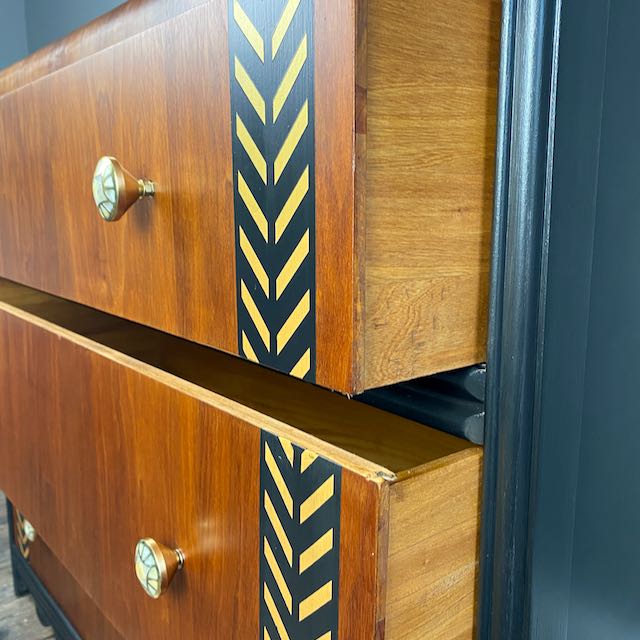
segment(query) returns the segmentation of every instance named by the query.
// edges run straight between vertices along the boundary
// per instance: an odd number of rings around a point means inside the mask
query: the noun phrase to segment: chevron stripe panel
[[[275,640],[336,640],[338,636],[338,607],[341,468],[309,451],[300,448],[289,441],[263,432],[261,455],[261,551],[261,603],[260,638]]]
[[[313,34],[313,0],[229,0],[229,30],[236,255],[239,353],[247,358],[312,382],[315,378],[315,205]]]

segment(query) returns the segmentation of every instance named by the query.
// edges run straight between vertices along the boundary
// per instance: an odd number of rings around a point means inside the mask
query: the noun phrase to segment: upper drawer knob
[[[153,196],[155,192],[155,187],[154,183],[144,179],[138,179],[131,175],[115,158],[106,156],[98,161],[94,174],[92,186],[94,199],[101,217],[106,221],[110,222],[119,220],[130,207],[140,198]]]
[[[135,553],[135,569],[137,577],[146,594],[155,599],[159,598],[167,589],[177,570],[181,569],[184,564],[184,553],[179,549],[171,549],[158,543],[151,538],[144,538],[137,543]]]

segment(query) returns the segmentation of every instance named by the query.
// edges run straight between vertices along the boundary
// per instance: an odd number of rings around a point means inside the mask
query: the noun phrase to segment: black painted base
[[[37,617],[44,626],[51,626],[58,640],[82,640],[80,636],[36,574],[30,564],[21,554],[15,542],[13,527],[13,510],[11,504],[7,501],[8,522],[12,572],[15,596],[20,597],[31,594],[35,602]]]

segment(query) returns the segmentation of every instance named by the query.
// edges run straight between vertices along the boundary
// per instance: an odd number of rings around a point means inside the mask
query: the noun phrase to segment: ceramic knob
[[[115,158],[105,156],[98,161],[94,173],[92,187],[94,200],[100,215],[105,221],[111,222],[119,220],[133,204],[143,197],[152,197],[155,193],[155,187],[154,183],[144,179],[139,179],[130,174]]]
[[[29,542],[34,542],[37,536],[37,532],[31,523],[27,519],[23,519],[23,526],[24,534],[26,538]]]
[[[156,600],[166,591],[177,571],[183,568],[184,562],[184,553],[179,549],[172,549],[158,543],[151,538],[144,538],[137,543],[135,551],[135,567],[136,575],[145,593]]]

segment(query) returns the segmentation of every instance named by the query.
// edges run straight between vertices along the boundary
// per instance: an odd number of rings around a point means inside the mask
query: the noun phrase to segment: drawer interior
[[[469,443],[431,428],[356,402],[351,399],[215,350],[0,278],[0,302],[85,337],[97,343],[252,408],[313,436],[394,472],[400,480],[415,468],[471,447]]]

